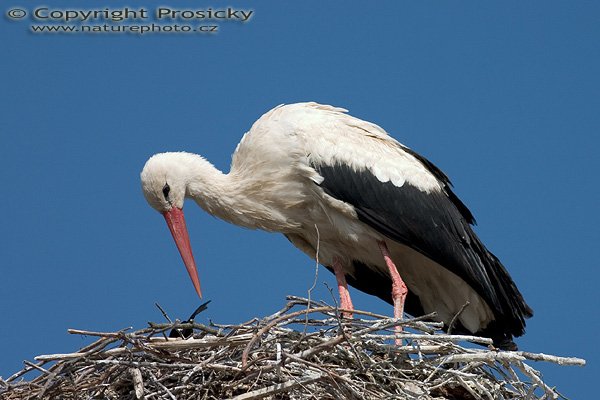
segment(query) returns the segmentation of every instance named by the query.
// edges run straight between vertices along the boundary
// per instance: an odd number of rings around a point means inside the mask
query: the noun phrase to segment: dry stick
[[[274,326],[280,322],[306,313],[311,313],[318,312],[327,311],[331,309],[331,307],[319,307],[312,309],[306,310],[302,310],[289,314],[277,318],[258,331],[253,337],[247,345],[243,353],[242,358],[242,367],[244,370],[247,366],[247,360],[249,352],[252,346],[256,341],[260,337],[266,332]]]
[[[284,307],[278,311],[271,315],[264,318],[263,317],[263,321],[270,321],[283,315],[296,305],[301,304],[294,301],[288,301]],[[287,296],[288,300],[289,300],[290,296]]]
[[[523,400],[530,400],[534,398],[536,387],[533,385],[531,385],[529,389],[529,391],[526,395],[525,399]]]
[[[276,384],[263,388],[259,389],[243,394],[237,396],[230,399],[231,400],[249,400],[260,399],[268,396],[277,394],[295,387],[301,385],[314,382],[323,378],[321,375],[316,375],[310,376],[310,375],[298,381],[296,380],[290,380],[283,383]]]
[[[288,300],[288,304],[299,305],[309,306],[308,305],[308,299],[299,296],[291,295],[287,295],[285,300]],[[329,304],[327,304],[322,301],[312,301],[311,303],[317,304],[320,306],[326,306]]]
[[[254,335],[250,333],[223,338],[218,337],[216,338],[194,339],[192,338],[183,340],[179,339],[159,342],[157,341],[148,345],[149,347],[157,349],[175,349],[173,350],[181,349],[208,348],[226,345],[235,346],[247,343]]]
[[[521,361],[517,361],[516,366],[526,375],[538,386],[543,389],[545,393],[553,399],[558,399],[558,394],[551,388],[546,385],[539,377],[539,372],[529,366],[525,364]]]
[[[447,354],[454,350],[447,344],[440,345],[426,345],[417,347],[411,346],[394,346],[392,350],[396,353],[405,354],[440,354]]]
[[[5,380],[6,383],[9,383],[18,378],[35,369],[33,366],[27,366],[27,367],[15,373]],[[34,365],[41,366],[43,365],[47,362],[45,360],[44,362],[40,362]]]
[[[458,354],[452,355],[442,360],[444,363],[467,362],[480,361],[488,363],[492,363],[496,361],[521,362],[526,359],[529,359],[535,361],[549,361],[561,365],[576,365],[581,366],[585,365],[585,360],[573,357],[566,357],[550,356],[543,354],[534,354],[523,352],[501,351],[501,352],[481,350],[475,353],[463,354]]]
[[[153,382],[154,383],[169,395],[169,397],[173,400],[177,400],[177,399],[167,387],[166,387],[158,381],[152,372],[148,372]]]
[[[101,377],[100,382],[104,382],[111,376],[113,376],[113,373],[120,371],[123,368],[119,365],[112,365],[107,368],[107,371],[104,372]],[[102,396],[107,389],[109,387],[101,385],[97,391],[95,392],[95,396],[92,396],[92,398],[98,398]]]
[[[294,376],[290,376],[293,380],[297,382],[298,384],[303,390],[303,392],[302,393],[305,398],[308,394],[311,398],[315,399],[318,399],[315,395],[314,391],[308,386],[299,381]]]
[[[156,302],[155,305],[160,311],[165,318],[169,323],[173,323],[173,322],[169,317],[165,310]]]
[[[317,235],[317,246],[315,254],[315,273],[314,280],[312,286],[308,290],[308,298],[306,302],[305,299],[302,299],[308,309],[311,309],[312,304],[311,300],[312,292],[315,288],[318,281],[319,265],[320,240],[320,233],[317,225],[315,223],[314,225]],[[308,313],[306,313],[304,323],[303,336],[297,344],[297,346],[301,344],[302,340],[304,340],[306,336],[307,332],[308,324]],[[288,298],[289,301],[289,295]]]
[[[285,356],[290,359],[299,363],[301,363],[311,367],[320,371],[332,377],[333,381],[337,384],[336,380],[346,380],[347,378],[339,375],[333,371],[327,369],[317,364],[301,358],[297,357],[292,354],[287,354],[286,352]]]
[[[308,297],[307,308],[310,308],[311,304],[311,296],[312,292],[316,286],[318,280],[319,264],[320,239],[320,233],[317,225],[315,223],[314,225],[317,235],[317,246],[315,254],[315,275],[314,280],[312,285],[308,291]],[[305,324],[304,333],[305,335],[308,323],[308,312],[305,316],[306,319]]]
[[[77,385],[83,384],[84,380],[93,372],[95,371],[95,370],[94,366],[90,365],[84,367],[78,371],[80,376],[76,376],[74,382],[74,386],[79,386]]]
[[[248,389],[248,391],[252,390],[258,383],[262,375],[263,370],[261,369],[260,369],[258,374],[254,380],[254,381],[250,386]]]
[[[484,393],[488,400],[494,400],[494,399],[490,392],[484,387],[476,380],[472,380],[473,385],[476,386],[480,393]],[[458,374],[456,374],[456,379],[465,384],[465,385],[469,385],[464,381],[463,377]]]
[[[474,399],[481,399],[481,396],[480,396],[475,392],[473,390],[466,382],[459,377],[458,376],[458,380],[462,387],[466,389],[471,395]]]
[[[533,353],[521,351],[518,351],[513,353],[515,353],[520,355],[530,360],[535,361],[546,361],[554,363],[563,366],[568,365],[581,366],[585,366],[587,362],[583,359],[574,357],[562,357],[544,354],[545,353]]]
[[[187,383],[192,376],[203,369],[204,368],[211,363],[219,356],[225,353],[229,348],[230,347],[225,347],[215,352],[201,363],[197,365],[189,372],[182,378],[182,383]]]
[[[355,356],[359,363],[361,371],[365,369],[359,354],[358,353],[355,347],[348,336],[344,328],[341,316],[342,315],[338,310],[336,307],[335,315],[337,320],[338,326],[338,328],[341,333],[341,334],[346,341],[350,346]]]
[[[134,388],[134,392],[137,399],[142,399],[144,396],[144,385],[142,376],[141,371],[137,368],[131,368],[130,367],[129,372],[132,378]]]
[[[328,348],[332,348],[341,343],[347,339],[342,335],[338,335],[316,346],[310,348],[299,353],[296,353],[295,356],[299,358],[308,358]]]
[[[454,324],[456,320],[463,312],[466,308],[466,307],[470,305],[470,303],[471,302],[467,301],[466,302],[461,308],[453,317],[449,325],[448,324],[447,334],[450,335],[454,326]]]
[[[75,334],[87,336],[93,336],[113,338],[122,338],[125,333],[124,331],[132,329],[132,327],[128,327],[121,330],[117,332],[99,332],[83,330],[75,329],[69,329],[66,331],[70,334]]]
[[[412,320],[402,320],[391,318],[382,319],[376,322],[371,326],[358,331],[354,332],[354,335],[360,336],[364,334],[379,330],[383,330],[397,326],[412,326],[414,322],[418,322],[419,318],[425,319],[436,314],[432,313],[432,314],[427,315],[416,318]]]
[[[35,369],[41,372],[45,375],[49,375],[52,373],[46,369],[45,369],[40,366],[29,361],[25,360],[24,363],[25,364],[30,367]]]
[[[63,354],[59,354],[41,355],[34,357],[35,360],[40,361],[45,361],[68,360],[82,358],[95,354],[97,352],[91,351],[86,352],[79,352]],[[129,348],[121,347],[110,349],[105,351],[103,354],[116,355],[133,351]]]
[[[428,341],[433,341],[460,342],[464,341],[481,344],[492,344],[492,339],[488,338],[475,336],[465,335],[456,335],[438,334],[434,335],[428,334],[400,334],[398,337],[402,339],[414,339]],[[366,337],[373,338],[380,338],[385,339],[390,338],[390,335],[370,334],[366,335]]]

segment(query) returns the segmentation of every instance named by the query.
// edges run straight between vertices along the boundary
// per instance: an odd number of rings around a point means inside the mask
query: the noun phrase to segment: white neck
[[[281,231],[291,224],[286,218],[275,210],[267,206],[268,202],[261,195],[261,191],[251,190],[253,182],[246,179],[241,174],[224,174],[199,155],[187,153],[175,153],[179,155],[177,162],[182,168],[182,173],[185,177],[186,187],[186,197],[192,199],[206,211],[211,214],[231,223],[253,229],[259,228],[269,231]]]

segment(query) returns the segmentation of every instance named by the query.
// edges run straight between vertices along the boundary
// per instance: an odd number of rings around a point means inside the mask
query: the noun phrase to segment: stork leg
[[[335,256],[333,262],[333,267],[337,282],[340,298],[340,308],[348,310],[354,310],[353,305],[350,296],[347,284],[345,277],[345,273],[341,261]],[[353,314],[350,312],[346,312],[348,313],[343,313],[343,316],[349,318],[353,318]]]
[[[378,241],[378,245],[388,268],[392,281],[392,297],[394,305],[394,318],[401,319],[403,318],[404,306],[408,290],[398,271],[396,266],[391,258],[391,256],[386,244],[384,241]],[[396,330],[397,333],[402,332],[402,327],[397,325]],[[401,340],[396,339],[396,344],[402,345]]]

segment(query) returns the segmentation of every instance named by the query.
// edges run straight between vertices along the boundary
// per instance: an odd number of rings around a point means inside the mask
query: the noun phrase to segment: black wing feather
[[[524,333],[525,320],[533,314],[506,270],[497,258],[485,248],[471,228],[474,218],[468,209],[451,190],[448,178],[435,165],[418,155],[418,160],[442,183],[445,190],[426,193],[408,183],[399,188],[390,182],[381,182],[368,170],[357,171],[345,164],[327,165],[312,165],[324,179],[320,185],[327,194],[354,206],[359,219],[387,237],[410,247],[451,271],[468,283],[490,306],[496,318],[496,322],[485,330],[502,340],[503,334],[509,341],[510,335],[519,336]]]
[[[400,145],[403,150],[414,157],[426,167],[447,189],[448,187],[447,194],[449,199],[456,207],[467,223],[475,225],[476,221],[473,215],[463,202],[456,196],[450,188],[453,186],[447,175],[434,164],[424,157],[407,147]]]

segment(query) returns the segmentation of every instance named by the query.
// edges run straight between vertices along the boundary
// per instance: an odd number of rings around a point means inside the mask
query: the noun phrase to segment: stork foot
[[[340,308],[343,309],[353,311],[353,305],[350,296],[347,284],[345,277],[345,273],[341,261],[335,256],[333,263],[333,267],[337,282],[340,298]],[[353,318],[352,312],[343,312],[341,316],[348,318]]]
[[[391,256],[386,244],[384,241],[378,241],[379,247],[388,268],[392,281],[392,297],[394,305],[394,318],[399,319],[403,319],[404,306],[408,290],[406,285],[399,274],[396,266],[391,258]],[[402,333],[402,326],[395,326],[396,333]],[[402,340],[397,338],[395,343],[398,345],[402,345]]]

